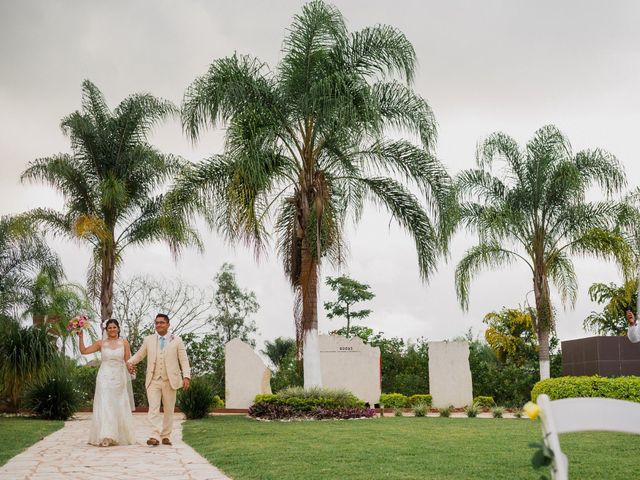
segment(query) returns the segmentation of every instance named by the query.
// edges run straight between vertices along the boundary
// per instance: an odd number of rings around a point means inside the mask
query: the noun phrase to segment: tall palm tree
[[[271,228],[276,233],[278,250],[296,297],[294,311],[298,346],[303,350],[305,386],[321,385],[317,333],[317,297],[319,268],[322,258],[339,264],[344,253],[343,229],[346,218],[358,220],[367,200],[386,208],[395,220],[414,237],[420,272],[426,280],[446,245],[446,228],[440,217],[445,206],[449,178],[441,163],[431,154],[437,131],[429,104],[409,87],[416,68],[415,50],[403,34],[393,27],[380,25],[349,33],[339,10],[318,0],[305,5],[295,18],[283,45],[283,58],[274,71],[254,57],[234,55],[214,61],[206,74],[195,80],[185,93],[183,109],[183,126],[192,139],[200,138],[204,127],[221,125],[227,127],[225,151],[197,165],[178,184],[174,193],[176,200],[205,210],[208,220],[231,241],[241,240],[261,251]],[[388,136],[389,131],[411,133],[422,145]],[[402,181],[412,183],[426,200],[427,208]]]
[[[62,267],[58,258],[48,246],[32,223],[22,216],[15,217],[3,216],[0,219],[0,315],[19,318],[30,297],[36,276],[43,270],[53,279],[61,279],[63,275]]]
[[[468,250],[456,268],[455,279],[457,296],[463,308],[468,308],[469,288],[472,277],[485,267],[504,267],[521,260],[531,269],[536,310],[534,325],[539,343],[540,377],[549,378],[549,336],[554,326],[554,321],[550,293],[550,281],[557,287],[563,303],[573,305],[576,299],[577,280],[571,256],[592,256],[614,258],[627,273],[633,261],[629,246],[615,228],[620,205],[610,200],[594,202],[586,201],[586,193],[593,186],[598,186],[608,195],[618,192],[626,183],[624,171],[614,156],[600,149],[586,150],[573,154],[568,140],[555,126],[546,126],[537,130],[524,149],[520,149],[514,139],[502,133],[495,133],[479,144],[477,155],[478,168],[461,172],[456,180],[460,196],[460,217],[462,225],[478,232],[479,243]],[[492,168],[498,159],[504,163],[496,173]]]
[[[82,110],[73,112],[61,121],[62,131],[70,138],[72,154],[63,153],[31,162],[22,175],[22,179],[48,183],[63,194],[65,202],[64,213],[45,208],[30,211],[29,216],[45,225],[55,233],[85,241],[93,248],[93,258],[88,275],[89,291],[100,299],[101,317],[103,321],[111,316],[115,273],[126,247],[162,240],[167,241],[175,254],[183,246],[200,243],[197,234],[181,216],[164,208],[164,196],[157,191],[180,170],[183,162],[173,156],[162,153],[148,143],[148,136],[151,129],[168,116],[176,112],[176,108],[169,102],[156,98],[149,94],[134,94],[122,101],[113,111],[109,109],[101,92],[92,82],[85,80],[82,85]]]

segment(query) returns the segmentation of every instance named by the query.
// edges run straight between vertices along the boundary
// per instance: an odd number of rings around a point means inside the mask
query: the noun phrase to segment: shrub
[[[307,418],[312,419],[339,418],[349,418],[370,417],[374,415],[374,410],[365,408],[363,402],[346,390],[338,390],[315,388],[305,390],[298,387],[281,390],[276,394],[265,394],[257,395],[254,403],[249,410],[249,415],[256,418],[273,419]]]
[[[492,396],[476,396],[473,400],[473,404],[480,408],[492,408],[496,406],[496,404]]]
[[[450,417],[451,411],[451,407],[445,407],[439,409],[439,413],[440,417]]]
[[[493,408],[492,413],[493,418],[503,418],[504,408],[496,406],[497,407]]]
[[[420,404],[426,404],[429,408],[432,404],[432,395],[428,394],[416,394],[409,397],[407,404],[408,407],[413,407]]]
[[[425,417],[427,413],[430,406],[430,404],[424,403],[419,403],[414,405],[413,410],[415,418],[416,417]]]
[[[83,396],[76,382],[74,367],[61,360],[54,363],[46,377],[37,379],[26,387],[24,401],[26,407],[37,415],[45,419],[58,420],[67,420],[75,414],[83,402]]]
[[[0,397],[8,397],[11,409],[16,409],[25,389],[28,384],[44,378],[47,373],[47,369],[57,360],[58,356],[53,340],[44,327],[22,327],[19,322],[8,318],[0,317]]]
[[[187,419],[193,419],[204,418],[208,413],[213,404],[214,400],[213,390],[209,382],[199,377],[191,379],[189,390],[180,390],[177,401],[179,407],[185,415]]]
[[[215,408],[224,408],[225,404],[224,400],[221,399],[219,395],[214,395],[212,400],[212,407]]]
[[[548,395],[552,401],[553,400],[564,398],[579,397],[600,397],[618,399],[637,402],[640,402],[640,377],[625,377],[609,378],[597,376],[586,376],[580,377],[568,376],[564,377],[546,379],[535,384],[531,392],[531,399],[535,402],[538,396],[543,393]]]
[[[408,403],[408,397],[402,394],[398,393],[390,393],[388,394],[382,394],[380,398],[380,404],[387,408],[401,408],[405,407]]]
[[[274,394],[257,394],[254,399],[254,403],[265,402],[273,402],[278,397]]]
[[[478,412],[478,408],[477,404],[473,403],[475,404],[470,405],[465,408],[465,412],[468,418],[473,418],[477,417]]]
[[[75,376],[78,388],[82,397],[82,406],[88,406],[92,405],[95,392],[97,373],[100,367],[94,366],[78,366],[75,371]]]
[[[403,415],[403,410],[400,408],[395,408],[394,411],[394,416],[398,417],[402,417]]]

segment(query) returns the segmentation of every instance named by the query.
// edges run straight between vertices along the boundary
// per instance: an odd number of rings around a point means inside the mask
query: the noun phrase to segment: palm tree
[[[274,366],[276,370],[279,368],[282,361],[288,354],[294,350],[295,346],[295,340],[291,338],[276,337],[273,342],[269,341],[265,341],[264,348],[265,349],[260,351],[267,356]]]
[[[68,331],[66,327],[70,319],[79,314],[87,314],[91,318],[92,306],[84,288],[79,285],[71,283],[64,283],[44,271],[36,276],[31,289],[30,297],[27,303],[27,313],[32,315],[34,325],[45,325],[49,332],[57,336],[61,342],[60,349],[62,353],[66,352],[67,341],[75,335]],[[79,347],[77,342],[71,341],[72,351],[79,354]],[[92,338],[96,337],[94,330],[90,329],[89,334]]]
[[[89,291],[100,300],[102,321],[111,316],[115,273],[126,247],[162,240],[167,241],[175,254],[183,246],[200,243],[198,237],[181,215],[164,209],[164,197],[156,192],[179,171],[183,162],[176,158],[162,153],[148,143],[147,138],[151,129],[168,116],[175,113],[176,109],[171,103],[146,94],[134,94],[125,99],[111,112],[100,90],[87,79],[82,83],[82,111],[75,111],[61,121],[62,132],[70,137],[72,154],[63,153],[31,162],[22,175],[23,180],[42,181],[54,187],[64,195],[65,212],[43,208],[31,211],[28,216],[45,225],[56,234],[86,241],[93,248],[93,257],[88,276]]]
[[[479,243],[467,251],[457,267],[455,277],[457,296],[463,308],[468,308],[470,280],[484,267],[504,267],[521,260],[531,269],[536,308],[534,324],[539,343],[540,377],[549,378],[549,336],[554,327],[550,291],[550,281],[557,287],[563,303],[573,305],[576,299],[577,281],[571,257],[589,255],[614,258],[627,272],[633,261],[629,246],[614,227],[620,207],[613,201],[586,202],[585,195],[591,187],[597,185],[608,195],[619,191],[626,183],[624,171],[614,156],[600,149],[581,151],[573,155],[568,139],[554,126],[545,126],[537,131],[524,149],[520,149],[514,139],[502,133],[494,133],[480,144],[477,153],[478,168],[461,172],[457,178],[457,187],[460,193],[460,216],[461,224],[478,232]],[[491,170],[496,159],[504,162],[499,177]]]
[[[263,249],[270,229],[276,234],[278,250],[295,295],[294,313],[298,348],[303,351],[305,386],[321,385],[317,333],[317,299],[319,267],[323,258],[335,264],[341,263],[344,251],[343,226],[347,218],[359,219],[366,200],[386,208],[394,219],[412,235],[416,247],[420,273],[425,280],[433,270],[446,244],[446,224],[441,221],[450,179],[441,163],[431,154],[436,135],[435,121],[429,105],[409,87],[416,67],[415,51],[404,35],[393,27],[380,25],[349,33],[339,10],[319,0],[306,4],[295,18],[283,45],[283,58],[274,71],[254,57],[234,55],[216,60],[205,75],[195,80],[185,93],[182,122],[187,133],[194,140],[200,137],[204,128],[219,125],[227,127],[225,151],[197,165],[176,185],[175,201],[203,209],[209,221],[232,242],[240,240],[255,247],[257,254]],[[410,133],[421,141],[421,146],[386,136],[390,130]],[[427,208],[402,182],[411,182],[426,200]]]
[[[57,256],[49,248],[33,224],[23,217],[1,216],[0,221],[0,315],[16,318],[20,318],[22,308],[28,303],[35,279],[39,272],[44,270],[51,278],[60,279],[63,275],[61,265]]]

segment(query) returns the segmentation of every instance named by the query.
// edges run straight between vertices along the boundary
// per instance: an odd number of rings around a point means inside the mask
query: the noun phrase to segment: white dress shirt
[[[632,343],[640,343],[640,325],[636,322],[634,325],[629,327],[628,330],[627,335],[629,339]]]

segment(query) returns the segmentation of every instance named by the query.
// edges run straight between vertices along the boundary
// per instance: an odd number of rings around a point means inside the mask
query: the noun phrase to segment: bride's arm
[[[84,355],[94,353],[101,350],[101,340],[97,341],[88,347],[84,347],[83,331],[81,330],[78,332],[79,346],[80,353]]]
[[[124,361],[127,362],[131,356],[130,344],[129,343],[126,339],[123,339],[124,347],[124,352],[125,350],[124,357]]]

